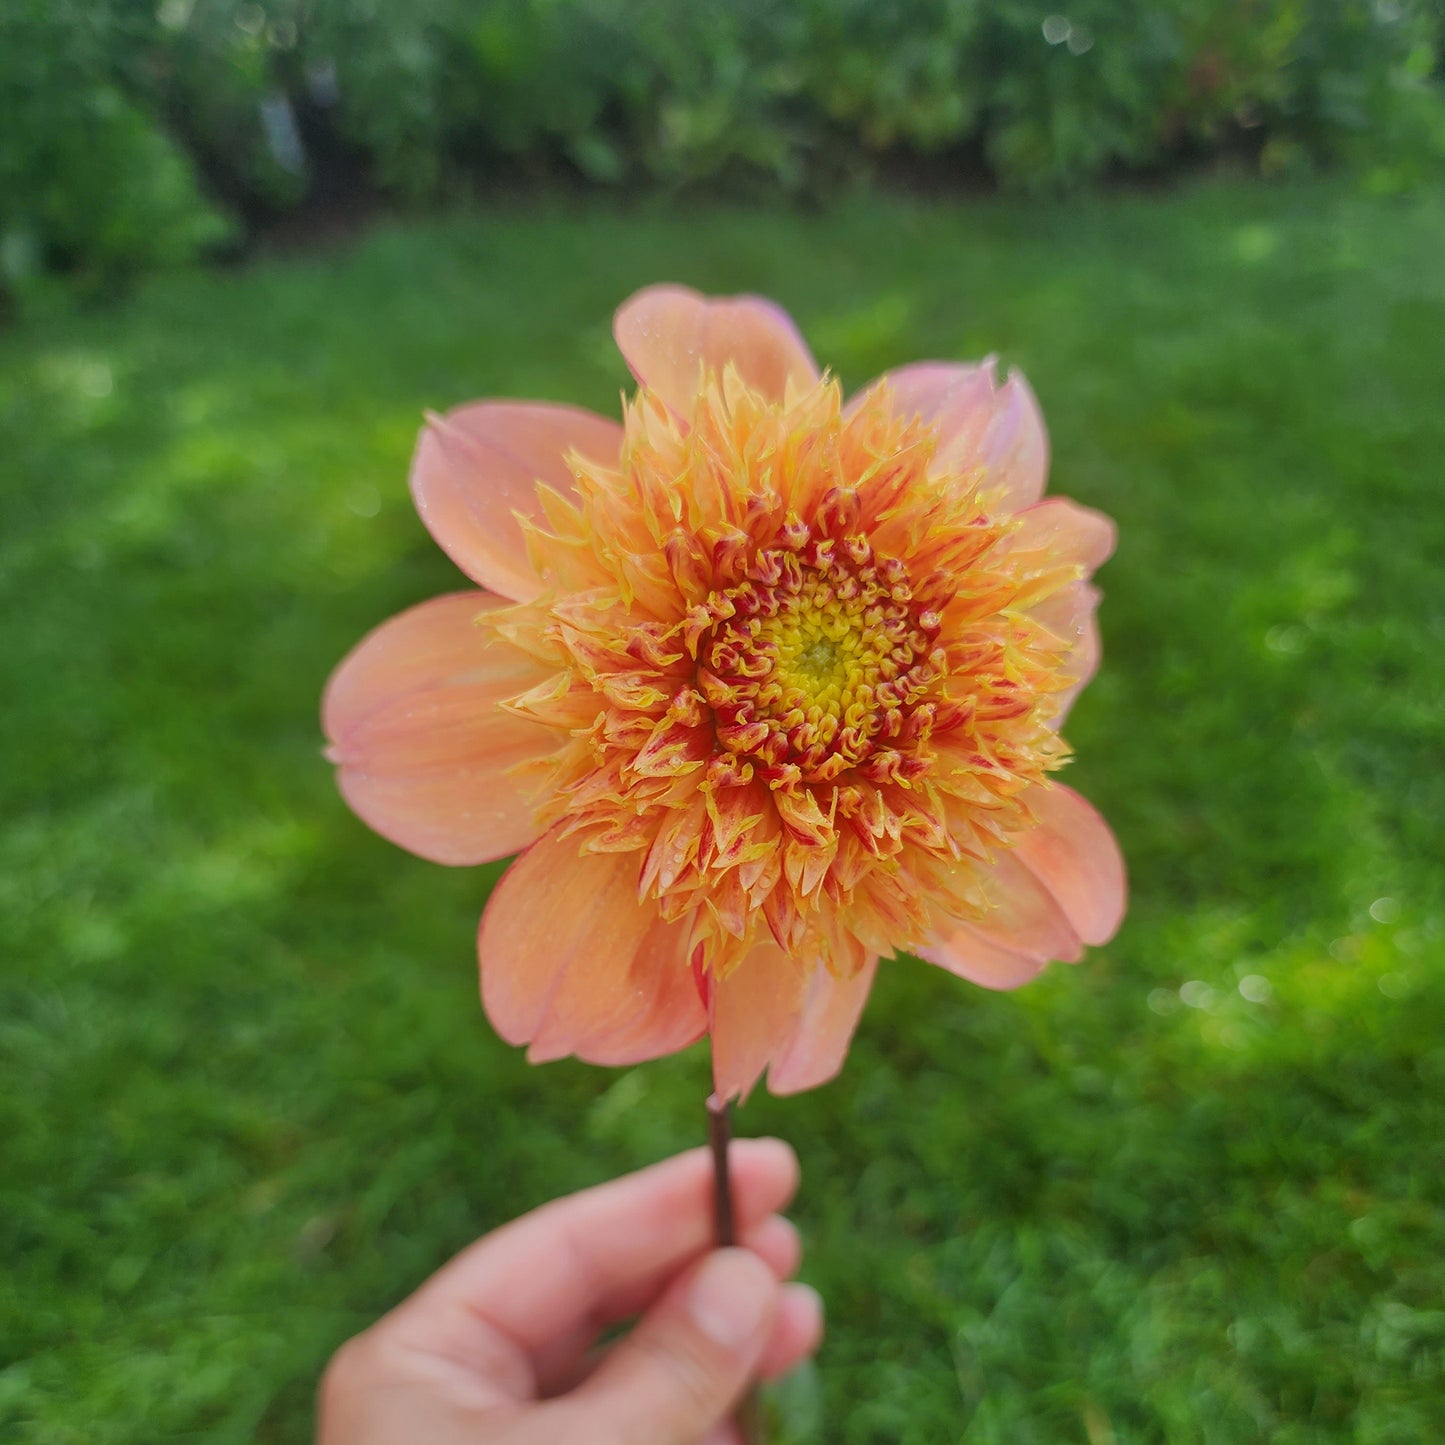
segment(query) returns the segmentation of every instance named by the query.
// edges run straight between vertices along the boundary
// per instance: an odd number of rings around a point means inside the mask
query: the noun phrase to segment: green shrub
[[[491,162],[569,163],[595,182],[691,183],[751,175],[791,190],[896,151],[941,152],[974,144],[1003,184],[1037,189],[1080,184],[1112,170],[1151,167],[1229,147],[1261,157],[1266,170],[1291,155],[1306,164],[1441,154],[1440,92],[1431,79],[1441,50],[1438,19],[1426,0],[887,0],[492,0],[422,0],[402,8],[374,0],[334,0],[313,10],[300,42],[311,61],[335,65],[340,91],[339,126],[373,160],[379,181],[411,195],[434,195],[453,178],[485,174]]]
[[[570,172],[607,186],[748,184],[791,193],[925,152],[974,167],[980,157],[1003,186],[1047,191],[1229,152],[1270,173],[1344,161],[1359,165],[1375,185],[1404,186],[1445,154],[1445,111],[1438,82],[1441,21],[1428,0],[697,0],[81,0],[10,0],[21,8],[0,51],[0,93],[9,127],[0,160],[1,262],[32,256],[103,274],[192,254],[219,230],[192,177],[197,166],[220,193],[251,211],[289,206],[308,194],[308,143],[330,138],[384,191],[424,202],[507,175]]]
[[[266,111],[294,124],[293,98],[302,90],[305,76],[299,52],[305,0],[265,0],[265,4],[221,0],[153,0],[144,7],[153,17],[147,30],[142,85],[216,183],[227,192],[261,206],[284,208],[302,199],[306,190],[304,152],[291,152],[267,134]]]
[[[986,6],[979,0],[883,0],[806,0],[809,29],[806,62],[808,92],[822,113],[845,135],[855,133],[867,149],[878,152],[901,144],[932,152],[965,136],[976,126],[985,95],[975,50]]]
[[[126,24],[130,7],[10,0],[0,23],[0,180],[0,291],[24,292],[50,267],[74,268],[87,282],[101,286],[140,269],[188,258],[226,233],[226,223],[200,193],[191,160],[177,147],[145,104],[144,89],[130,82],[126,69],[134,54],[135,33]]]

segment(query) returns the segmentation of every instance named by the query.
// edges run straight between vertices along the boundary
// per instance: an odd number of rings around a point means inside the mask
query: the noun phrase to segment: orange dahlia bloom
[[[478,935],[484,1006],[499,1033],[540,1061],[571,1055],[611,1065],[657,1057],[711,1034],[716,1087],[724,1098],[747,1093],[766,1069],[774,1093],[808,1089],[838,1071],[881,957],[905,949],[987,988],[1010,988],[1112,936],[1124,911],[1123,863],[1109,828],[1081,796],[1048,778],[1069,754],[1058,728],[1100,657],[1090,574],[1113,550],[1108,519],[1061,497],[1043,501],[1048,449],[1040,412],[1022,375],[999,382],[992,364],[922,363],[890,373],[845,402],[781,310],[758,298],[712,300],[670,285],[640,292],[617,312],[614,336],[639,385],[620,423],[563,405],[484,400],[427,420],[411,471],[417,510],[443,549],[478,586],[421,604],[375,630],[339,666],[326,692],[323,721],[345,799],[380,834],[443,864],[476,864],[524,850],[493,892]]]

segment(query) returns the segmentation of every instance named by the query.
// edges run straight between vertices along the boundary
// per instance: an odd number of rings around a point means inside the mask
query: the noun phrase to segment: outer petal
[[[1111,832],[1096,811],[1073,790],[1053,783],[1033,789],[1028,799],[1038,823],[997,859],[987,885],[996,905],[993,911],[968,925],[941,919],[937,936],[919,956],[987,988],[1010,989],[1031,981],[1050,961],[1076,962],[1082,955],[1082,944],[1100,944],[1112,937],[1122,919],[1126,893],[1123,861]]]
[[[548,674],[534,659],[503,642],[490,640],[475,624],[480,614],[506,604],[496,596],[470,591],[438,597],[398,615],[368,635],[335,669],[323,697],[322,720],[343,796],[361,818],[382,835],[425,858],[448,864],[476,864],[513,853],[537,836],[528,800],[507,769],[556,749],[558,739],[547,730],[501,711],[497,703],[541,682]]]
[[[787,312],[764,298],[749,295],[711,299],[683,286],[657,285],[638,292],[619,308],[614,319],[614,338],[637,381],[659,395],[672,410],[684,416],[690,414],[703,365],[718,373],[731,361],[745,382],[770,398],[781,399],[790,380],[796,386],[810,386],[820,375],[810,352]]]
[[[1036,552],[1042,566],[1051,560],[1081,566],[1089,576],[1113,554],[1117,538],[1117,527],[1107,515],[1062,496],[1055,496],[1031,505],[1019,513],[1018,528],[1013,537],[1012,546],[1015,552]]]
[[[1020,836],[1013,852],[1052,894],[1071,925],[1086,944],[1098,946],[1114,936],[1123,918],[1127,893],[1125,863],[1113,834],[1100,814],[1080,795],[1068,787],[1056,783],[1031,789],[1027,798],[1038,825]]]
[[[920,957],[980,986],[996,990],[1011,990],[1032,981],[1047,965],[1048,960],[1033,959],[991,943],[967,925],[957,925],[953,930],[927,947],[917,950]]]
[[[534,484],[540,481],[569,497],[576,491],[567,458],[573,450],[592,460],[613,465],[621,452],[622,429],[619,423],[578,408],[546,403],[483,401],[458,407],[443,416],[429,415],[418,441],[411,472],[411,486],[418,512],[436,541],[470,578],[517,602],[534,598],[544,587],[528,559],[522,529],[515,514],[538,520],[543,515]]]
[[[1085,579],[1113,553],[1117,528],[1108,516],[1059,496],[1036,503],[1019,514],[1020,526],[1013,539],[1013,549],[1037,554],[1039,571],[1063,563],[1083,570],[1081,579],[1065,586],[1029,610],[1031,615],[1072,648],[1065,667],[1076,681],[1060,696],[1053,726],[1061,727],[1075,699],[1096,672],[1101,658],[1101,644],[1095,614],[1101,594]]]
[[[1082,941],[1050,891],[1018,857],[1016,849],[1000,852],[984,884],[993,908],[984,917],[963,925],[952,920],[943,924],[935,944],[921,954],[930,961],[983,986],[996,989],[1016,988],[1034,977],[1051,961],[1077,962],[1083,953]]]
[[[1085,582],[1077,582],[1068,586],[1031,610],[1033,616],[1058,637],[1071,643],[1064,670],[1075,679],[1066,690],[1057,695],[1055,713],[1050,725],[1057,730],[1062,727],[1077,697],[1096,673],[1101,660],[1102,649],[1096,614],[1100,594],[1097,588]]]
[[[686,927],[662,923],[655,908],[637,903],[637,854],[579,854],[577,838],[562,838],[560,825],[541,837],[502,878],[483,915],[478,942],[483,1005],[498,1034],[512,1044],[531,1043],[529,1058],[539,1063],[572,1054],[594,1063],[620,1065],[658,1057],[688,1046],[704,1033],[708,1020],[685,954]]]
[[[788,1044],[802,1016],[809,977],[809,965],[792,957],[770,940],[756,945],[728,975],[713,982],[710,1020],[715,1088],[720,1098],[745,1097],[774,1056]]]
[[[1013,370],[1001,387],[997,381],[995,359],[989,358],[978,364],[922,362],[884,374],[874,385],[887,384],[895,394],[897,410],[916,415],[936,428],[939,443],[935,464],[940,470],[970,472],[981,466],[984,473],[980,486],[994,494],[994,507],[1003,512],[1018,510],[1038,500],[1045,490],[1049,459],[1047,434],[1037,401],[1022,373]]]
[[[768,1072],[768,1089],[774,1095],[789,1095],[816,1087],[834,1078],[841,1069],[876,974],[878,957],[870,956],[862,969],[850,977],[842,980],[821,964],[813,968],[803,1001],[802,1014],[794,1034],[771,1063]]]
[[[886,385],[893,394],[895,411],[905,416],[916,415],[926,423],[936,423],[944,414],[962,416],[972,411],[990,407],[996,386],[993,357],[979,363],[965,363],[932,361],[915,363],[884,373],[849,400],[844,413],[854,411],[875,387]]]

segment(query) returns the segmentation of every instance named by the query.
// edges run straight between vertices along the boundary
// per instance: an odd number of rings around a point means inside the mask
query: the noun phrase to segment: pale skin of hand
[[[691,1151],[635,1174],[551,1203],[478,1240],[370,1329],[345,1344],[332,1359],[321,1385],[317,1445],[691,1445],[741,1445],[729,1415],[750,1382],[783,1374],[816,1350],[824,1330],[821,1303],[811,1288],[789,1282],[800,1260],[796,1228],[779,1214],[796,1192],[800,1172],[792,1149],[777,1139],[735,1141],[730,1161],[742,1247],[713,1250],[712,1165],[706,1150]],[[595,1348],[600,1332],[639,1315],[635,1326],[603,1352]]]

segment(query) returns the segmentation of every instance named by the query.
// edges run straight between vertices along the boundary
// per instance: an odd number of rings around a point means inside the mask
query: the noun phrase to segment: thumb
[[[769,1336],[781,1289],[769,1266],[749,1250],[730,1248],[708,1254],[697,1269],[679,1279],[566,1404],[587,1422],[590,1438],[661,1445],[690,1445],[725,1418],[753,1375]]]

